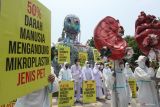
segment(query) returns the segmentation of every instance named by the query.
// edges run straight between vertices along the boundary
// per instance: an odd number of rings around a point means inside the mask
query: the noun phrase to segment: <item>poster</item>
[[[58,63],[60,64],[64,64],[62,63],[66,62],[70,63],[70,47],[62,45],[58,45]]]
[[[13,101],[12,101],[8,103],[1,105],[0,106],[1,107],[14,107],[16,102],[16,100],[15,100]]]
[[[25,95],[41,88],[48,84],[47,78],[50,73],[50,53],[51,47],[50,49],[51,41],[50,43],[51,37],[51,12],[45,7],[36,0],[1,0],[0,15],[0,44],[1,42],[0,49],[1,51],[0,56],[0,105],[7,103],[17,98]]]
[[[88,54],[85,52],[79,52],[80,65],[83,66],[84,66],[85,63],[88,59]]]
[[[95,62],[101,62],[100,54],[97,49],[93,49],[94,61]]]
[[[137,96],[136,85],[136,80],[134,79],[130,79],[128,80],[132,93],[132,98],[136,98],[137,97],[136,94]]]
[[[59,88],[58,105],[58,107],[69,107],[73,105],[74,103],[74,81],[60,81],[59,84],[60,87]]]
[[[96,82],[92,80],[88,80],[90,81],[83,81],[83,103],[95,103],[96,101]]]

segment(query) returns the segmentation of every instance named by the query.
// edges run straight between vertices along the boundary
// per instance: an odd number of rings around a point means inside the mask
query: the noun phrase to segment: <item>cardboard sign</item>
[[[130,79],[128,80],[132,93],[132,98],[136,98],[137,96],[136,84],[136,80],[134,79]]]
[[[62,45],[58,45],[58,63],[60,64],[64,64],[62,63],[66,62],[70,63],[70,47]]]
[[[59,84],[59,90],[58,103],[58,107],[71,107],[74,103],[74,81],[60,81]]]
[[[94,58],[94,62],[101,62],[100,54],[97,49],[93,49]]]
[[[87,80],[89,81],[83,81],[83,103],[95,103],[96,101],[96,82],[92,80]]]
[[[14,107],[16,102],[16,100],[11,102],[10,102],[7,104],[0,105],[0,107]]]
[[[88,59],[88,54],[85,52],[79,52],[80,65],[83,66]]]
[[[51,50],[50,46],[51,42],[50,43],[51,37],[51,13],[46,7],[41,4],[36,0],[2,0],[0,6],[0,44],[1,42],[0,49],[1,50],[0,57],[0,105],[7,103],[17,98],[25,95],[41,88],[48,84],[47,78],[50,72],[50,50]]]

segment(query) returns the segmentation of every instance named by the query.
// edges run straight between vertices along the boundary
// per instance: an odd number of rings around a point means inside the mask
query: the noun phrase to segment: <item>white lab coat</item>
[[[135,78],[140,81],[139,85],[138,96],[139,103],[141,104],[141,107],[159,107],[158,103],[158,99],[157,92],[155,88],[155,84],[154,81],[150,80],[152,79],[150,78],[154,76],[154,72],[153,68],[149,68],[145,66],[143,68],[141,67],[137,67],[135,70]],[[144,104],[146,105],[143,105]]]
[[[160,61],[159,63],[159,67],[156,74],[156,78],[160,78]],[[160,85],[160,82],[157,84]]]
[[[93,73],[92,69],[88,67],[84,66],[86,67],[83,67],[82,72],[83,80],[86,80],[84,81],[89,80],[94,80]]]
[[[124,69],[124,73],[126,77],[127,83],[126,82],[127,88],[127,97],[128,103],[131,103],[132,95],[131,89],[129,84],[128,81],[130,79],[134,79],[134,74],[131,69],[132,68],[125,67]]]
[[[102,89],[103,87],[102,78],[102,74],[100,70],[96,67],[94,67],[93,71],[94,79],[96,82],[96,97],[101,98],[103,95]]]
[[[82,77],[82,73],[81,68],[80,66],[72,65],[71,68],[72,78],[73,78],[75,82],[81,82],[82,78],[80,77]]]
[[[127,89],[126,85],[127,86],[125,74],[124,75],[123,69],[122,71],[119,65],[120,61],[121,60],[116,60],[115,63],[115,68],[116,78],[111,79],[114,81],[116,80],[117,81],[113,83],[116,83],[113,85],[112,96],[112,107],[117,107],[118,106],[119,107],[128,107],[127,93]],[[118,105],[116,106],[116,103]]]
[[[76,100],[79,101],[81,96],[80,97],[81,92],[82,80],[82,74],[81,67],[80,66],[72,65],[71,68],[72,77],[74,80],[75,91],[77,91],[76,94]]]
[[[110,80],[112,77],[112,72],[110,68],[109,67],[105,67],[103,70],[103,74],[105,86],[108,87],[110,86]]]
[[[17,99],[17,101],[15,105],[15,107],[50,107],[50,103],[48,93],[49,95],[49,88],[47,87],[45,87],[37,91],[35,91],[32,93]]]
[[[104,83],[103,81],[104,86],[103,90],[104,88],[104,93],[107,98],[110,99],[111,97],[111,89],[110,85],[111,87],[111,82],[110,82],[112,79],[112,72],[110,68],[109,67],[105,67],[103,70],[103,77]]]
[[[156,77],[159,78],[160,78],[160,61],[159,63],[159,67],[157,71]]]
[[[17,99],[17,101],[15,105],[15,107],[50,107],[50,104],[49,93],[53,93],[57,87],[55,84],[56,84],[56,81],[52,82],[54,83],[47,85],[49,86],[46,86],[43,88],[33,92],[27,95]],[[53,67],[51,67],[51,72],[54,76],[55,75],[54,72]]]
[[[73,80],[72,77],[71,71],[68,67],[68,69],[64,68],[62,68],[59,73],[59,78],[58,76],[59,80],[67,80],[65,81],[69,80]]]

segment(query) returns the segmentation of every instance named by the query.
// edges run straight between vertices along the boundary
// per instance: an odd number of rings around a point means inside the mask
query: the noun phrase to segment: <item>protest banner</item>
[[[58,107],[71,107],[74,103],[74,81],[60,81],[59,84],[59,88],[58,103]]]
[[[66,62],[70,63],[70,47],[62,45],[58,45],[58,63],[60,64],[64,64],[62,63]]]
[[[82,66],[86,63],[84,62],[88,60],[88,54],[85,52],[79,52],[79,57],[81,67]]]
[[[136,98],[137,96],[136,84],[136,80],[134,79],[130,79],[128,80],[132,93],[132,98]]]
[[[96,101],[96,82],[92,80],[87,80],[89,81],[83,81],[83,103],[95,103]]]
[[[94,61],[95,62],[101,62],[100,54],[97,49],[93,49]]]
[[[16,102],[16,100],[15,100],[13,101],[12,101],[8,103],[1,105],[0,106],[1,107],[14,107]]]
[[[0,36],[0,44],[1,42],[0,49],[1,50],[0,57],[0,105],[5,104],[17,98],[25,95],[41,88],[48,84],[47,78],[50,73],[50,53],[51,47],[50,49],[51,41],[50,43],[51,37],[51,12],[44,6],[36,0],[2,0],[0,4],[0,29],[1,27]]]

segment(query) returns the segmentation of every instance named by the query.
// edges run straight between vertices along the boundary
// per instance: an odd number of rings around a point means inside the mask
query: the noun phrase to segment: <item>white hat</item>
[[[125,65],[129,65],[128,61],[127,63],[126,61]]]
[[[139,59],[134,62],[137,62],[146,61],[147,58],[145,56],[141,55],[137,58]]]
[[[70,64],[68,62],[64,62],[64,67],[66,64]]]

